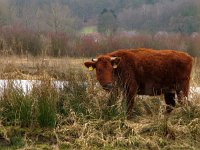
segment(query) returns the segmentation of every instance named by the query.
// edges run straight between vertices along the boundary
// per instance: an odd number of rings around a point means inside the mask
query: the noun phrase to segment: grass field
[[[104,149],[108,150],[113,149],[142,149],[157,150],[161,149],[170,150],[176,150],[200,149],[200,94],[194,94],[191,102],[175,108],[173,112],[169,115],[164,115],[165,107],[163,97],[145,97],[137,96],[136,98],[134,118],[131,120],[126,120],[125,111],[124,100],[121,94],[116,95],[116,93],[109,94],[102,90],[95,78],[95,72],[90,72],[84,68],[83,63],[87,58],[81,58],[77,59],[73,58],[20,58],[14,57],[5,57],[0,59],[0,71],[1,79],[10,79],[8,86],[1,89],[3,91],[0,102],[0,149],[25,149],[29,150],[36,149],[95,149]],[[39,79],[43,81],[41,85],[34,85],[32,91],[24,94],[20,87],[17,88],[13,86],[12,79]],[[70,85],[61,90],[57,90],[54,85],[50,84],[51,80],[68,80]],[[191,82],[191,86],[199,86],[199,67],[195,64]],[[87,82],[88,86],[81,85],[82,82]],[[107,105],[109,101],[113,105]]]
[[[86,27],[81,30],[81,33],[84,34],[92,33],[97,32],[97,27],[95,26],[88,26],[90,27]]]

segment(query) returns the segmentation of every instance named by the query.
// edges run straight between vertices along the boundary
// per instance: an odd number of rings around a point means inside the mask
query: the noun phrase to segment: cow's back
[[[144,94],[151,95],[156,93],[151,93],[157,91],[159,95],[161,90],[170,90],[172,89],[178,84],[185,80],[189,80],[192,66],[192,57],[187,54],[183,52],[171,50],[162,50],[140,49],[135,49],[133,50],[121,50],[111,53],[112,56],[115,56],[122,57],[122,72],[124,68],[125,69],[131,72],[133,72],[133,79],[136,80],[139,86],[141,94]]]
[[[163,80],[167,82],[171,82],[176,79],[177,80],[182,80],[187,77],[190,73],[192,65],[192,57],[187,54],[186,53],[172,50],[150,50],[142,49],[140,50],[136,50],[134,53],[134,50],[130,51],[133,55],[132,57],[135,62],[136,72],[139,76],[144,76],[144,79],[152,79]]]

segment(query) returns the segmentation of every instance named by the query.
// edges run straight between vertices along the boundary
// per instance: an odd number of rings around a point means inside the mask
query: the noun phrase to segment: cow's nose
[[[113,86],[112,83],[108,83],[110,84],[103,85],[103,89],[108,90],[112,89]]]

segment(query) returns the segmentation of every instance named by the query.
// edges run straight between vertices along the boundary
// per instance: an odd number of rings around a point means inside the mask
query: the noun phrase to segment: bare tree
[[[54,0],[50,5],[45,5],[43,8],[43,9],[38,10],[38,16],[41,20],[39,21],[44,21],[44,22],[48,27],[53,29],[55,32],[62,31],[69,31],[71,28],[72,30],[77,27],[77,25],[78,19],[76,17],[72,16],[71,12],[68,6],[66,5],[62,5],[58,0]]]

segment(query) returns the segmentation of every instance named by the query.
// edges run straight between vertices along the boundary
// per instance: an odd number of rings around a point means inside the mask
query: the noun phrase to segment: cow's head
[[[121,58],[117,57],[104,56],[100,56],[100,57],[94,59],[93,58],[91,62],[86,62],[84,63],[87,68],[92,71],[92,70],[96,69],[96,75],[97,79],[103,88],[103,89],[107,90],[111,90],[111,89],[113,86],[113,70],[117,68],[120,62]]]

